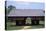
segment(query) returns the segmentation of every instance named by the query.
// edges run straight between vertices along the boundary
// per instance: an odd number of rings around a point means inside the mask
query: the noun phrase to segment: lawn
[[[7,30],[17,30],[28,29],[35,29],[44,28],[44,26],[43,25],[39,25],[27,26],[17,26],[14,24],[13,26],[12,22],[8,22],[7,25]]]

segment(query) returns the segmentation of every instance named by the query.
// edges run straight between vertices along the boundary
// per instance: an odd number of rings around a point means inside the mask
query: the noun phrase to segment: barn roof
[[[44,16],[45,14],[43,11],[45,10],[39,9],[16,9],[15,11],[15,9],[11,11],[7,16]]]

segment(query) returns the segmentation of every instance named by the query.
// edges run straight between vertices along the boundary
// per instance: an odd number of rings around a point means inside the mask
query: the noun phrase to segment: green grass
[[[26,26],[17,26],[12,24],[12,22],[7,22],[7,30],[20,30],[24,28]],[[30,28],[31,30],[31,27]],[[29,29],[29,28],[28,27],[28,29]]]

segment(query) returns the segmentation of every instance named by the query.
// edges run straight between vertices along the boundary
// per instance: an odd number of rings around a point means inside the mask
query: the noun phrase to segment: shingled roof
[[[12,10],[11,11],[7,16],[44,16],[45,14],[43,11],[45,10],[39,9],[17,9],[15,10],[16,9]]]

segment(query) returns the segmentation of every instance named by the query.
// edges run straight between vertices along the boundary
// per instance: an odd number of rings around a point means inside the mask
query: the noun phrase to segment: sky
[[[19,1],[30,2],[44,2],[46,0],[5,0],[8,1]]]
[[[16,9],[44,9],[45,7],[44,8],[44,3],[36,2],[29,2],[17,1],[7,1],[7,6],[12,5],[16,7]]]

